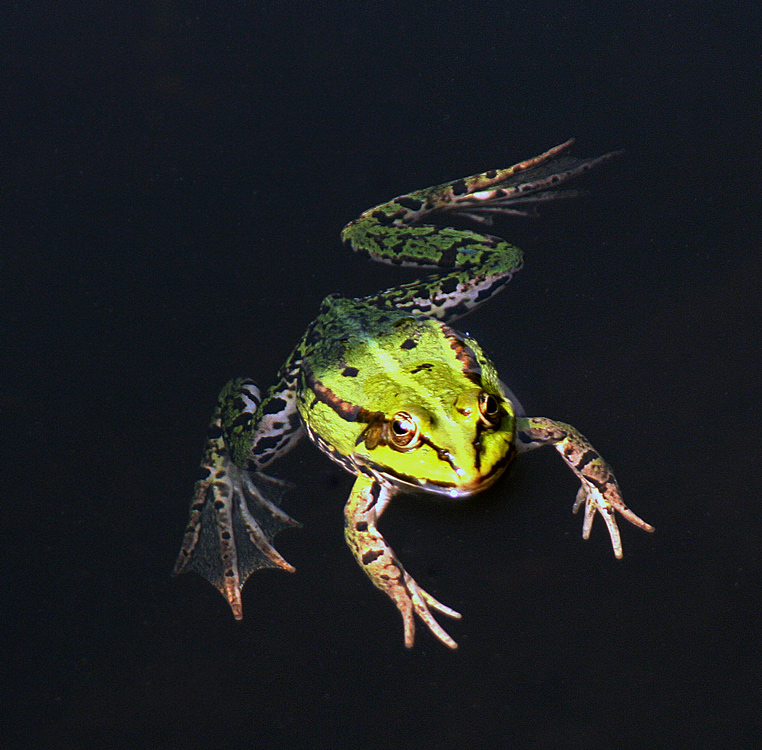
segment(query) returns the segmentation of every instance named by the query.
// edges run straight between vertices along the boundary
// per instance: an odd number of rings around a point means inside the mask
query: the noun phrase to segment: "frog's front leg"
[[[376,522],[391,497],[391,490],[369,477],[359,474],[345,508],[345,538],[357,561],[376,587],[385,592],[396,605],[403,617],[405,645],[409,648],[414,644],[415,627],[414,614],[418,615],[435,637],[450,648],[457,648],[455,641],[448,635],[434,618],[431,609],[450,617],[460,619],[461,615],[438,601],[418,586],[414,579],[409,575],[376,527]]]
[[[295,406],[294,391],[283,369],[280,383],[271,389],[263,402],[256,384],[249,380],[237,379],[229,382],[222,390],[207,436],[206,446],[190,509],[189,520],[173,575],[193,570],[213,584],[226,598],[237,620],[242,618],[241,589],[250,574],[260,568],[277,568],[294,571],[272,545],[273,538],[283,528],[299,525],[276,505],[287,488],[287,484],[263,473],[260,468],[287,451],[303,431]]]
[[[580,480],[581,484],[573,508],[575,514],[584,503],[583,539],[588,539],[595,513],[600,513],[608,528],[615,556],[621,560],[623,554],[620,536],[615,514],[619,513],[632,524],[651,533],[654,528],[634,514],[623,502],[618,484],[610,467],[580,432],[570,425],[540,417],[522,418],[517,419],[517,431],[516,444],[518,451],[523,452],[547,445],[553,445]]]

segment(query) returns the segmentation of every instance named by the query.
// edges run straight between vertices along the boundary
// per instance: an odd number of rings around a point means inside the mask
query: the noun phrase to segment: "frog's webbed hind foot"
[[[188,524],[173,575],[188,571],[195,571],[215,586],[227,600],[236,619],[242,619],[241,588],[251,573],[262,568],[278,568],[291,572],[295,570],[277,551],[272,544],[275,535],[286,527],[300,526],[275,504],[290,486],[286,483],[259,472],[251,473],[237,466],[230,458],[226,449],[221,444],[209,446],[202,466],[205,476],[197,481]]]
[[[462,216],[482,224],[491,225],[495,214],[525,216],[534,216],[535,204],[551,200],[576,197],[582,194],[579,190],[558,190],[559,185],[622,153],[612,152],[594,158],[577,158],[559,154],[573,143],[571,139],[537,156],[504,169],[490,170],[438,188],[438,196],[430,198],[433,206],[428,214],[448,213]]]

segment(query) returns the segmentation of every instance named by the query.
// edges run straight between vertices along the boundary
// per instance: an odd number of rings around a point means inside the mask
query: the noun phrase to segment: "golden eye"
[[[420,443],[420,436],[417,423],[410,414],[403,412],[397,412],[389,423],[389,428],[388,432],[390,441],[394,447],[400,450],[411,450],[417,447]]]
[[[483,391],[479,397],[479,409],[482,420],[486,426],[494,428],[500,424],[501,420],[501,415],[498,400],[492,395]]]

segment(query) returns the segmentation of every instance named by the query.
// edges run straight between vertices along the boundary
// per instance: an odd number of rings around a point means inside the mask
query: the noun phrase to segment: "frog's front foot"
[[[607,526],[615,556],[620,560],[623,556],[621,540],[616,517],[616,512],[632,524],[650,533],[655,529],[636,515],[625,505],[616,479],[609,465],[578,430],[570,425],[541,417],[519,417],[517,421],[517,432],[516,447],[521,453],[546,445],[553,445],[582,483],[573,506],[575,514],[584,505],[583,539],[588,539],[596,512],[600,514]]]
[[[405,569],[378,532],[373,527],[365,546],[365,552],[357,556],[358,561],[376,586],[386,593],[396,605],[403,618],[405,647],[411,648],[414,644],[415,632],[415,614],[427,626],[433,635],[445,645],[453,649],[457,648],[457,644],[436,620],[431,610],[455,619],[461,619],[460,613],[444,605],[420,587]],[[380,552],[377,558],[371,559],[374,555]]]
[[[416,582],[395,559],[396,566],[402,574],[402,585],[394,587],[390,595],[403,616],[405,645],[409,648],[414,645],[415,625],[413,613],[417,614],[435,637],[450,648],[457,649],[457,644],[441,626],[431,613],[431,609],[454,619],[461,619],[461,614],[443,604],[418,586]]]
[[[435,637],[450,648],[457,648],[457,644],[433,617],[432,610],[458,620],[462,616],[454,610],[444,605],[421,588],[407,572],[376,527],[376,522],[390,498],[390,491],[374,480],[361,475],[356,481],[345,510],[345,538],[357,561],[376,587],[384,591],[395,604],[403,617],[405,645],[409,648],[414,645],[415,629],[415,614],[421,619]]]
[[[620,513],[630,523],[648,532],[654,531],[654,527],[644,521],[629,509],[623,502],[617,485],[611,483],[602,490],[597,486],[583,479],[572,510],[576,514],[584,504],[583,539],[589,539],[593,520],[596,512],[600,513],[607,527],[615,555],[619,560],[623,557],[623,553],[619,529],[617,524],[616,513]]]

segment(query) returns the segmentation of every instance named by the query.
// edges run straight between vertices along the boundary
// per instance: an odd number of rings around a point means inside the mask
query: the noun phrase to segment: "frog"
[[[397,495],[435,495],[446,502],[466,500],[492,486],[517,456],[544,446],[553,446],[581,483],[571,510],[584,509],[582,536],[588,540],[596,514],[605,522],[616,559],[623,556],[618,517],[647,532],[654,529],[626,506],[612,468],[574,426],[544,417],[527,416],[475,339],[450,325],[500,292],[523,263],[522,250],[488,231],[497,217],[534,215],[542,202],[579,194],[565,183],[617,156],[618,151],[587,159],[569,156],[572,139],[527,160],[400,196],[368,210],[344,227],[340,238],[347,247],[373,261],[430,270],[420,279],[360,298],[329,294],[264,396],[253,380],[239,377],[223,386],[211,421],[174,575],[194,570],[222,593],[238,621],[243,617],[241,588],[257,569],[295,570],[274,547],[274,537],[282,530],[300,525],[280,507],[290,485],[267,470],[305,435],[329,458],[355,477],[344,511],[344,537],[352,555],[373,584],[388,596],[402,615],[405,647],[413,647],[417,617],[445,647],[458,647],[435,615],[458,619],[462,616],[423,589],[408,572],[378,528],[379,519],[391,500]]]

